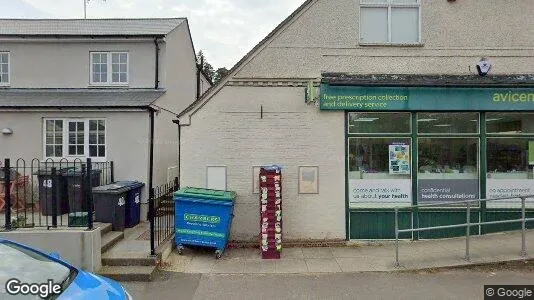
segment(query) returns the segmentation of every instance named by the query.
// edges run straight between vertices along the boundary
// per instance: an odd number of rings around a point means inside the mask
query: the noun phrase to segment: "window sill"
[[[0,83],[0,88],[9,88],[10,87],[10,83]]]
[[[359,43],[360,46],[365,47],[424,47],[424,43]]]
[[[128,83],[120,84],[96,84],[92,83],[87,87],[92,88],[128,88],[129,86],[129,84]]]

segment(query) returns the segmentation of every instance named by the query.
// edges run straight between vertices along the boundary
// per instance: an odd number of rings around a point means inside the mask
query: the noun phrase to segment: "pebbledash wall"
[[[284,239],[387,239],[393,237],[393,206],[417,203],[419,198],[435,196],[420,194],[420,187],[427,183],[426,189],[439,197],[446,192],[453,197],[485,197],[488,187],[488,144],[491,138],[517,138],[522,145],[517,151],[523,158],[521,169],[499,169],[489,176],[524,176],[523,180],[531,179],[532,167],[524,160],[528,154],[531,135],[528,111],[534,111],[534,104],[531,100],[534,67],[534,21],[527,16],[533,13],[534,1],[434,1],[414,1],[420,12],[420,41],[408,44],[373,44],[360,42],[360,1],[344,0],[309,0],[302,5],[238,63],[226,78],[180,115],[180,177],[182,186],[204,186],[217,182],[238,193],[232,232],[232,240],[254,240],[259,234],[259,194],[254,193],[255,167],[268,164],[277,164],[283,167],[283,203]],[[461,208],[442,208],[423,212],[416,216],[403,213],[401,223],[404,227],[462,222],[466,211]],[[512,203],[499,207],[484,207],[474,210],[474,219],[498,219],[517,214],[517,205]],[[376,188],[391,188],[402,201],[354,201],[354,193],[363,199],[369,184]],[[318,167],[317,190],[310,194],[299,193],[299,171],[302,167]],[[475,66],[484,56],[493,64],[488,78],[480,79]],[[459,235],[459,231],[450,230],[422,236],[405,236],[405,238],[430,238]],[[447,149],[451,149],[448,161],[418,163],[420,157],[444,156]],[[517,124],[492,127],[487,120],[500,119]],[[476,180],[476,187],[459,185],[443,186],[467,179]],[[317,91],[318,101],[305,103],[310,90]],[[522,191],[534,190],[534,183],[523,181]],[[209,173],[210,167],[222,167],[227,173]],[[502,110],[517,114],[496,116]],[[497,132],[488,137],[488,125]],[[418,150],[428,146],[430,152],[422,154]],[[479,233],[501,229],[485,227]],[[421,179],[439,181],[421,183]],[[383,179],[394,179],[385,185]],[[311,81],[314,89],[306,89]],[[396,155],[390,159],[389,149]],[[504,149],[513,152],[515,146]],[[434,127],[442,131],[431,132]]]

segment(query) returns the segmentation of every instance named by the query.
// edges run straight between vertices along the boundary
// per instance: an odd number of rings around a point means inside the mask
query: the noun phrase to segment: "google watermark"
[[[45,299],[53,295],[58,295],[62,293],[62,287],[60,284],[54,283],[54,281],[50,279],[46,282],[40,283],[26,283],[19,280],[20,279],[12,278],[6,282],[5,286],[5,290],[8,294],[13,296],[20,295],[29,295],[38,296]]]
[[[530,285],[524,285],[526,286],[518,285],[504,285],[500,286],[496,285],[485,285],[484,288],[484,299],[534,299],[534,286]]]

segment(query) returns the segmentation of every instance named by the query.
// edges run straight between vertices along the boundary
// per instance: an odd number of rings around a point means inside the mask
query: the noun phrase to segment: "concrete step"
[[[101,249],[102,254],[111,248],[121,240],[124,239],[124,233],[122,232],[114,231],[110,231],[102,236]]]
[[[112,231],[112,224],[110,223],[96,223],[93,225],[100,227],[101,231],[101,236],[102,236],[111,231]]]
[[[104,253],[102,256],[102,265],[105,266],[156,266],[157,262],[157,258],[145,257],[147,258],[135,257],[123,257],[119,258],[115,257],[107,257]]]
[[[103,276],[119,281],[152,281],[156,266],[102,266],[98,273]]]

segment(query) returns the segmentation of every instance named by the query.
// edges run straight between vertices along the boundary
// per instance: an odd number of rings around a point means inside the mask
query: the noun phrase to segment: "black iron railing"
[[[68,227],[82,227],[93,228],[93,210],[92,187],[108,184],[114,181],[113,162],[93,162],[89,159],[83,160],[79,159],[73,160],[62,159],[57,161],[49,159],[44,161],[37,159],[28,160],[20,159],[14,160],[4,159],[0,169],[0,230],[12,230],[18,228],[43,227],[47,228]]]
[[[173,198],[173,193],[179,189],[179,182],[177,176],[172,182],[153,188],[149,193],[149,210],[150,232],[150,237],[151,255],[156,255],[156,249],[163,243],[169,240],[174,234],[174,228],[175,208]]]

